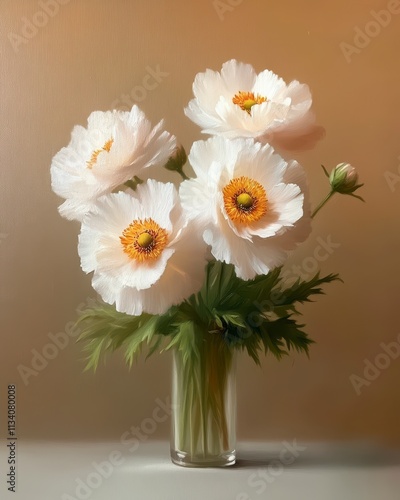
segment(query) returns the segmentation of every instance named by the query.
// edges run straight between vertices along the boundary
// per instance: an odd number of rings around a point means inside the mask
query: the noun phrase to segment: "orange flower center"
[[[250,178],[242,176],[242,177],[234,178],[228,185],[223,188],[223,196],[225,209],[229,217],[232,221],[244,224],[250,224],[257,221],[267,213],[267,206],[268,202],[266,192],[263,186],[258,182]]]
[[[122,233],[120,240],[123,247],[123,251],[128,254],[130,258],[140,262],[144,262],[148,260],[154,260],[158,258],[168,243],[168,236],[167,231],[159,226],[153,219],[149,218],[150,219],[138,220],[134,220]]]
[[[92,154],[90,160],[87,161],[87,168],[92,169],[92,168],[97,162],[98,156],[103,152],[105,152],[109,153],[113,144],[114,140],[115,139],[111,138],[102,146],[102,148],[95,150]]]
[[[233,97],[232,102],[237,105],[243,110],[250,114],[251,114],[251,109],[254,105],[269,101],[267,98],[259,95],[256,95],[252,92],[248,92],[240,91]]]

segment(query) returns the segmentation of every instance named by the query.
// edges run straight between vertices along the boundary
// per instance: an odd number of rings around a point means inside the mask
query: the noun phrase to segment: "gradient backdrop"
[[[192,96],[191,87],[195,74],[208,68],[219,70],[223,62],[233,57],[252,64],[258,72],[268,67],[288,81],[297,79],[311,86],[318,122],[326,128],[326,137],[312,151],[293,154],[309,172],[313,203],[320,201],[328,187],[319,164],[330,168],[342,161],[350,162],[359,169],[366,205],[350,197],[334,198],[314,224],[313,234],[291,260],[309,277],[319,265],[324,273],[340,272],[345,284],[336,283],[328,287],[327,295],[302,309],[309,333],[316,341],[309,358],[294,355],[280,363],[268,356],[260,369],[243,355],[238,366],[238,435],[240,439],[277,440],[285,439],[320,440],[374,439],[400,444],[399,409],[400,345],[399,307],[400,193],[400,3],[396,0],[342,0],[332,1],[242,0],[68,0],[58,1],[0,0],[1,81],[0,86],[0,302],[1,311],[0,386],[0,423],[5,421],[6,384],[17,384],[19,437],[34,439],[117,439],[133,425],[139,426],[154,411],[156,398],[164,400],[170,395],[170,354],[142,360],[129,372],[118,353],[95,373],[85,373],[81,347],[69,336],[65,348],[55,348],[50,335],[65,331],[76,317],[76,308],[94,295],[89,278],[81,272],[76,248],[79,225],[61,219],[56,210],[61,200],[51,192],[49,171],[52,155],[69,142],[72,126],[83,124],[92,110],[125,109],[136,102],[154,123],[165,116],[167,128],[187,147],[201,136],[198,128],[185,117],[182,110]],[[153,90],[143,91],[143,79],[158,68],[163,74]],[[320,263],[313,256],[322,241],[336,244]],[[169,422],[158,425],[153,438],[169,437]],[[382,344],[391,344],[393,356],[384,355]],[[353,374],[365,380],[357,392]],[[53,358],[39,364],[37,352]],[[367,362],[381,366],[374,370]],[[0,436],[7,431],[2,423]]]

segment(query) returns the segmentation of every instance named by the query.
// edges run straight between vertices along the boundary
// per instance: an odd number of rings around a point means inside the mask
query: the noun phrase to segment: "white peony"
[[[305,240],[311,231],[310,207],[305,173],[300,165],[294,161],[288,163],[275,153],[271,145],[263,145],[250,139],[237,139],[231,140],[220,137],[213,137],[206,141],[199,141],[193,144],[189,158],[197,178],[185,181],[181,184],[180,193],[182,204],[191,219],[199,225],[205,242],[210,245],[212,255],[218,260],[228,263],[234,264],[236,273],[241,279],[251,279],[260,274],[266,274],[272,269],[284,263],[288,251],[294,249],[298,243]]]
[[[287,84],[272,71],[266,70],[257,75],[252,66],[233,60],[223,63],[221,73],[209,69],[205,72],[197,74],[193,85],[194,99],[190,101],[184,113],[201,128],[203,133],[231,138],[246,137],[284,149],[304,149],[312,146],[324,133],[322,127],[315,126],[315,118],[311,111],[312,99],[309,87],[296,81]]]
[[[118,111],[94,112],[88,117],[88,127],[74,126],[69,145],[63,148],[54,156],[51,166],[51,179],[53,191],[66,200],[59,208],[60,214],[66,218],[80,220],[93,209],[96,199],[106,193],[110,192],[136,175],[146,177],[146,169],[152,165],[164,165],[176,147],[175,137],[163,130],[163,121],[159,122],[154,128],[141,110],[135,104],[129,112]]]
[[[205,258],[205,245],[192,226],[188,226],[187,220],[180,204],[176,188],[170,183],[165,184],[149,179],[145,184],[139,185],[134,193],[122,192],[107,194],[97,200],[96,210],[84,218],[79,239],[78,251],[81,258],[81,267],[87,273],[94,271],[92,283],[93,287],[107,303],[116,305],[117,311],[139,316],[144,312],[154,314],[161,314],[167,311],[170,306],[178,304],[201,288],[204,276]]]

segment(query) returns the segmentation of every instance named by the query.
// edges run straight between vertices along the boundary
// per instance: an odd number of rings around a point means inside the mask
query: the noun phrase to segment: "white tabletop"
[[[128,445],[121,443],[93,443],[17,442],[17,493],[7,492],[6,475],[9,469],[7,443],[2,440],[0,454],[0,499],[16,498],[25,500],[143,500],[253,500],[257,499],[292,500],[400,500],[400,452],[367,445],[304,443],[293,442],[271,443],[238,443],[238,465],[224,469],[191,469],[179,467],[171,463],[169,456],[169,444],[165,442],[149,441],[140,443],[130,451]]]

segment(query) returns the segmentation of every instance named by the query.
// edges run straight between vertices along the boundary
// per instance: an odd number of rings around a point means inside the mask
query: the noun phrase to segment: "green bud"
[[[138,177],[136,176],[134,176],[134,178],[129,180],[124,183],[125,186],[135,191],[138,185],[143,183],[144,181]]]
[[[364,184],[358,184],[358,175],[355,168],[348,163],[340,163],[333,169],[329,177],[330,184],[333,192],[337,192],[343,194],[353,195],[354,192]]]
[[[183,146],[178,146],[173,153],[164,166],[167,170],[173,171],[182,172],[182,168],[185,164],[187,160],[187,157],[186,152]]]

